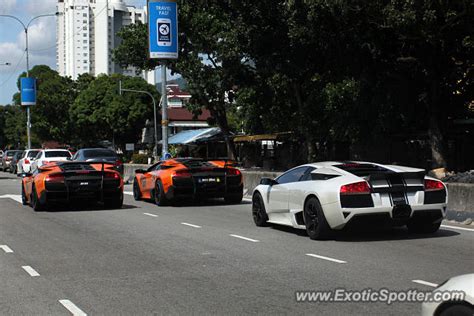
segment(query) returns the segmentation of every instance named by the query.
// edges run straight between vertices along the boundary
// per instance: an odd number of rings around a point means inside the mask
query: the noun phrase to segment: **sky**
[[[0,105],[10,104],[13,94],[18,91],[16,81],[19,75],[26,70],[25,41],[23,28],[20,23],[10,18],[0,17]],[[56,17],[42,17],[32,22],[28,29],[29,37],[29,56],[30,70],[34,65],[45,64],[56,70]],[[41,14],[48,14],[56,12],[56,8],[57,0],[0,0],[0,14],[12,15],[20,19],[25,25],[34,17]],[[146,0],[125,0],[126,3],[138,7],[142,7],[146,4]],[[10,66],[2,65],[9,62]]]

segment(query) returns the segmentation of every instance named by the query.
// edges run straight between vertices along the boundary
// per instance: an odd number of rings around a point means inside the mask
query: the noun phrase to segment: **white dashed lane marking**
[[[426,281],[420,280],[412,280],[412,282],[419,284],[426,285],[426,286],[435,287],[435,288],[439,285],[437,284]]]
[[[84,312],[73,303],[70,300],[64,299],[60,300],[59,301],[59,302],[75,316],[86,316],[88,315]]]
[[[30,276],[35,277],[40,276],[40,274],[30,266],[22,266],[22,267]]]
[[[343,264],[348,263],[345,261],[328,257],[314,254],[312,254],[310,253],[305,255],[312,257],[329,261],[338,263]]]
[[[6,245],[0,245],[0,249],[1,249],[6,253],[13,253],[13,250],[9,247]]]
[[[201,226],[196,225],[188,223],[183,222],[180,224],[188,226],[195,228],[201,228]]]
[[[247,237],[242,236],[233,234],[230,234],[231,237],[237,238],[248,241],[253,242],[259,242],[259,240],[252,239]]]

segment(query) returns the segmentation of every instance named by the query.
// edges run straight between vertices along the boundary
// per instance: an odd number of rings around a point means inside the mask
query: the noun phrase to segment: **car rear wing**
[[[424,180],[426,173],[423,171],[418,171],[416,172],[383,172],[371,174],[366,178],[372,188],[372,191],[376,193],[385,193],[403,191],[409,192],[422,191],[424,190]]]

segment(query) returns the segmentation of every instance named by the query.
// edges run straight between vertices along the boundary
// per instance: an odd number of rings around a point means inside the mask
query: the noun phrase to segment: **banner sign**
[[[20,79],[21,95],[21,105],[36,105],[36,79],[34,78],[28,77],[24,77]]]
[[[178,46],[177,3],[174,1],[170,1],[162,0],[158,1],[148,0],[148,16],[149,50],[149,54],[150,58],[167,59],[178,59]]]

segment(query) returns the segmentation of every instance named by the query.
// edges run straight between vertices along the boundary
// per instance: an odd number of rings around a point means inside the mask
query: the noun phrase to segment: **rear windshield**
[[[6,153],[7,157],[10,157],[15,156],[13,155],[17,152],[13,151],[9,151]]]
[[[391,171],[383,167],[371,164],[366,164],[352,163],[348,162],[350,163],[345,163],[333,166],[343,170],[344,170],[357,176],[362,177],[368,176],[372,174],[386,173],[391,172]]]
[[[85,150],[84,152],[84,156],[85,158],[104,157],[117,157],[116,153],[111,150]]]
[[[65,151],[47,151],[45,152],[45,156],[46,158],[57,157],[69,157],[71,156],[69,152]]]
[[[28,158],[32,158],[36,157],[39,152],[40,151],[30,151],[28,154]]]

